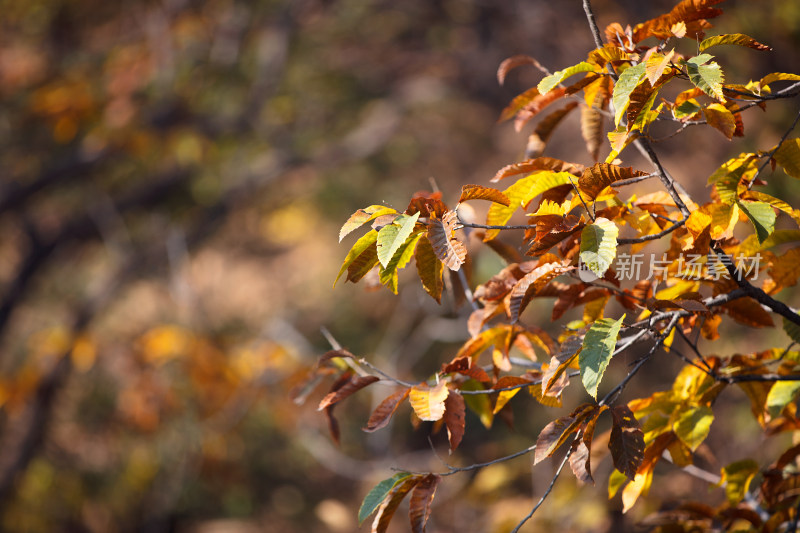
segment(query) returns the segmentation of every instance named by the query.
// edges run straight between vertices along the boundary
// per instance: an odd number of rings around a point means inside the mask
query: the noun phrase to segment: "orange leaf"
[[[712,103],[703,110],[707,123],[722,133],[730,140],[735,134],[737,127],[737,122],[733,113],[724,106],[718,103]]]
[[[444,422],[447,428],[448,438],[451,453],[457,448],[461,441],[465,430],[465,403],[463,397],[457,393],[449,393],[445,401],[445,405]]]
[[[717,17],[722,13],[721,9],[709,7],[724,1],[722,0],[683,0],[668,13],[639,24],[633,30],[633,42],[638,43],[649,37],[655,37],[661,40],[665,40],[673,35],[673,26],[681,22],[685,23],[687,31],[686,37],[694,39],[702,36],[702,28],[710,26],[705,19]]]
[[[615,182],[641,176],[648,175],[645,172],[634,170],[630,167],[621,167],[616,165],[604,163],[597,163],[584,171],[578,181],[580,189],[590,199],[595,199],[602,190]]]
[[[538,158],[528,159],[519,163],[508,165],[499,170],[490,181],[495,182],[507,177],[524,173],[530,173],[542,170],[551,170],[555,172],[568,172],[578,177],[585,168],[581,165],[569,163],[561,160],[548,157],[536,157]]]
[[[422,384],[411,388],[409,395],[409,399],[412,407],[417,416],[422,420],[427,421],[437,421],[443,417],[445,410],[445,401],[449,394],[449,390],[443,381],[431,389],[427,384]]]
[[[436,489],[441,479],[440,475],[432,474],[428,474],[421,478],[414,488],[409,503],[409,516],[413,533],[424,533],[426,524],[431,514],[431,504],[434,497]]]
[[[531,297],[553,279],[565,272],[567,268],[560,264],[561,263],[547,263],[538,267],[526,275],[515,285],[510,294],[509,307],[510,315],[512,323],[518,322],[520,313],[525,309],[524,300]]]
[[[455,211],[449,211],[443,215],[442,220],[435,218],[431,219],[428,225],[427,238],[431,245],[436,256],[440,260],[450,269],[457,272],[465,261],[466,255],[466,247],[453,236],[454,231],[457,220],[457,215]]]
[[[530,158],[539,157],[543,151],[552,133],[556,127],[563,119],[568,114],[579,104],[576,102],[572,102],[561,108],[551,113],[541,120],[534,131],[529,138],[526,150],[526,156]]]
[[[569,435],[577,431],[581,423],[596,407],[590,404],[582,404],[575,409],[569,416],[561,417],[547,424],[538,437],[534,454],[534,465],[540,462],[553,454],[555,450],[565,442]]]
[[[462,186],[462,194],[459,199],[459,203],[469,200],[478,199],[488,200],[506,206],[510,206],[510,200],[504,193],[496,189],[477,185],[469,184]]]
[[[504,60],[500,65],[497,72],[497,78],[500,85],[503,85],[508,72],[517,67],[527,65],[531,65],[541,70],[545,70],[537,60],[530,56],[524,55],[515,55]]]
[[[613,424],[608,445],[611,452],[615,468],[630,479],[634,479],[636,473],[644,458],[644,439],[641,427],[630,409],[627,405],[620,405],[611,409]]]
[[[722,306],[733,319],[742,324],[758,328],[765,327],[774,327],[774,323],[769,313],[763,309],[757,301],[751,298],[747,297],[728,302]]]
[[[409,395],[410,388],[405,388],[397,392],[384,399],[375,409],[372,413],[363,431],[368,432],[373,432],[386,426],[402,401]]]

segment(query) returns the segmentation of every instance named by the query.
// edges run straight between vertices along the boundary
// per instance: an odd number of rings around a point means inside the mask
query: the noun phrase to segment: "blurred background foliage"
[[[374,404],[389,393],[385,386],[345,402],[341,447],[333,446],[316,405],[325,389],[309,389],[303,378],[317,356],[330,348],[319,329],[325,325],[339,342],[394,375],[408,376],[436,368],[467,335],[463,313],[448,298],[439,308],[412,282],[398,296],[331,284],[346,249],[335,242],[339,225],[357,208],[380,202],[402,209],[413,192],[437,186],[452,205],[463,183],[486,183],[498,168],[521,158],[526,139],[495,120],[507,102],[542,76],[531,69],[512,73],[503,88],[496,83],[495,70],[505,57],[527,52],[553,70],[579,62],[592,46],[580,2],[461,0],[159,0],[126,2],[91,0],[0,0],[0,398],[0,528],[7,531],[47,532],[178,531],[354,531],[358,502],[375,481],[390,475],[389,467],[441,468],[428,443],[428,426],[415,431],[401,413],[400,422],[367,437],[359,431]],[[499,531],[516,523],[549,478],[545,464],[532,479],[527,457],[470,475],[450,477],[440,488],[430,531]],[[722,63],[731,81],[792,69],[800,43],[800,6],[793,0],[763,2],[729,1],[718,31],[742,31],[776,48],[771,54],[737,51],[735,63]],[[698,127],[662,145],[668,168],[702,199],[706,175],[722,160],[741,151],[773,146],[792,117],[778,110],[744,117],[754,136],[731,142]],[[532,527],[568,531],[619,530],[618,503],[606,503],[602,491],[564,482]],[[500,423],[487,431],[469,414],[465,441],[454,461],[464,465],[525,448],[546,419],[531,400],[518,399],[516,428]],[[670,1],[600,0],[593,3],[601,25],[641,21],[671,9]],[[548,155],[590,163],[572,121],[551,139]],[[500,263],[493,255],[478,253],[472,265],[473,283],[484,281]],[[658,489],[670,498],[704,486],[680,480]],[[579,512],[564,502],[585,498]],[[689,154],[679,152],[685,142],[700,149]],[[441,433],[433,444],[444,451]]]

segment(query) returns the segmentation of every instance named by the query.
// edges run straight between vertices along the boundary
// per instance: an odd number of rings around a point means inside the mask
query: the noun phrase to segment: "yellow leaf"
[[[647,469],[647,470],[637,473],[633,481],[627,484],[623,490],[622,495],[623,508],[622,512],[625,513],[632,508],[640,496],[646,496],[652,481],[653,475],[653,469]]]
[[[432,388],[426,384],[422,384],[411,388],[409,398],[412,407],[415,413],[421,420],[428,421],[437,421],[443,417],[445,410],[445,401],[449,393],[446,383],[442,381],[439,384]]]

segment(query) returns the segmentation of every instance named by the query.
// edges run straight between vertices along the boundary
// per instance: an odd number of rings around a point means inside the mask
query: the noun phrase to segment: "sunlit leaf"
[[[794,400],[800,390],[800,380],[792,381],[777,381],[770,389],[766,402],[766,406],[771,416],[775,417],[778,416],[785,406]]]
[[[569,458],[569,465],[575,477],[583,483],[594,483],[590,469],[590,464],[591,450],[582,439],[576,439],[572,445],[572,452]]]
[[[546,94],[554,88],[565,79],[578,73],[594,71],[597,69],[597,65],[585,62],[582,62],[578,64],[556,72],[542,79],[538,84],[537,88],[540,94]]]
[[[561,345],[558,352],[552,357],[548,367],[542,376],[543,394],[546,394],[553,384],[566,370],[573,362],[582,347],[582,339],[577,335],[573,335],[564,341]]]
[[[409,394],[411,388],[405,388],[384,399],[375,409],[370,416],[366,426],[362,430],[366,432],[373,432],[386,426],[399,406]]]
[[[599,277],[603,276],[612,263],[616,255],[617,245],[618,227],[612,221],[599,216],[592,224],[586,226],[581,232],[580,256],[581,262]]]
[[[666,54],[654,54],[646,61],[646,76],[652,87],[656,87],[656,82],[660,79],[665,69],[669,64],[675,52],[674,49]]]
[[[381,265],[386,268],[399,248],[403,245],[411,235],[420,213],[416,213],[410,216],[402,215],[395,219],[394,223],[385,226],[378,232],[377,239],[377,253],[378,259]]]
[[[619,125],[622,117],[628,107],[630,95],[643,79],[646,73],[646,63],[642,63],[630,67],[623,72],[614,86],[612,98],[612,102],[615,112],[615,126]]]
[[[572,415],[556,419],[547,424],[540,433],[537,439],[533,465],[535,465],[552,455],[555,450],[563,444],[570,435],[578,430],[582,419]]]
[[[644,458],[644,450],[645,446],[642,428],[627,405],[620,405],[611,409],[613,423],[610,438],[608,445],[612,455],[614,466],[628,478],[633,479]]]
[[[370,246],[355,258],[347,268],[347,275],[346,280],[351,282],[356,283],[362,279],[378,264],[377,250],[375,246]]]
[[[450,392],[445,400],[445,405],[444,422],[447,428],[448,438],[451,453],[457,448],[461,441],[465,430],[465,403],[463,398],[459,393]]]
[[[755,229],[758,240],[761,244],[771,235],[775,228],[776,215],[773,207],[766,203],[757,201],[741,201],[738,207],[745,213]]]
[[[585,335],[582,349],[579,355],[579,364],[582,381],[586,390],[593,398],[597,398],[597,389],[604,373],[613,354],[619,332],[625,315],[615,321],[607,318],[596,321]]]
[[[528,174],[538,171],[545,170],[550,170],[556,172],[568,172],[574,175],[580,175],[584,168],[582,165],[570,163],[557,159],[548,157],[537,157],[520,162],[508,165],[499,170],[490,181],[495,182],[499,181],[504,178],[515,175],[527,173]]]
[[[370,490],[368,494],[364,498],[358,513],[359,526],[381,505],[389,494],[397,485],[411,477],[412,474],[405,472],[399,472],[391,477],[383,480]]]
[[[380,380],[380,378],[376,376],[356,376],[350,378],[342,387],[337,390],[331,392],[322,399],[318,407],[318,410],[322,410],[329,406],[333,405],[346,398],[365,387]]]
[[[722,133],[729,141],[733,137],[737,127],[736,120],[732,112],[724,106],[718,103],[712,103],[703,110],[707,123]]]
[[[773,156],[775,160],[789,176],[800,179],[800,138],[786,139],[780,146]]]
[[[759,82],[762,87],[766,86],[776,81],[800,81],[800,74],[790,73],[770,73],[762,78]]]
[[[740,503],[745,497],[748,491],[751,482],[760,469],[758,463],[752,459],[745,459],[730,464],[721,469],[721,478],[720,483],[724,484],[726,497],[730,505],[734,506]]]
[[[511,118],[524,107],[537,99],[542,97],[536,87],[532,87],[523,93],[515,97],[509,105],[502,110],[499,121],[502,122]]]
[[[553,279],[564,272],[565,268],[559,263],[547,263],[536,268],[527,274],[515,285],[510,294],[509,309],[511,313],[511,319],[512,323],[519,321],[519,315],[524,309],[523,304],[527,294],[533,295]]]
[[[532,380],[521,377],[513,376],[504,376],[498,380],[496,384],[492,387],[495,389],[502,389],[512,387],[517,387],[510,390],[504,390],[498,393],[498,397],[493,410],[493,414],[496,414],[501,411],[504,406],[521,390],[523,385],[529,384]]]
[[[709,7],[724,0],[681,0],[670,12],[647,21],[636,25],[633,30],[633,42],[638,43],[649,37],[655,37],[661,40],[666,39],[675,34],[680,35],[686,32],[684,35],[694,40],[706,25],[704,20],[716,17],[722,14],[722,9]],[[689,32],[689,26],[693,28]]]
[[[688,74],[691,82],[709,96],[721,101],[725,100],[722,90],[722,85],[724,81],[722,70],[719,64],[715,62],[708,62],[714,57],[709,54],[702,54],[688,60],[686,64]]]
[[[434,497],[436,489],[441,479],[440,475],[432,474],[427,474],[421,478],[414,488],[409,503],[409,515],[412,533],[424,533],[426,525],[431,513],[431,504]]]
[[[419,240],[415,250],[415,258],[417,271],[425,291],[439,303],[441,303],[441,295],[444,287],[443,276],[443,264],[438,258],[428,238],[427,237]]]
[[[360,209],[354,213],[342,227],[339,234],[339,242],[341,242],[345,236],[354,230],[360,227],[364,224],[380,216],[389,214],[396,213],[395,209],[380,205],[373,205],[363,209]]]
[[[356,259],[359,256],[368,248],[375,245],[378,237],[378,232],[374,230],[371,230],[357,241],[353,246],[346,257],[334,282],[334,288],[336,283],[341,276]]]
[[[710,407],[704,405],[687,407],[680,410],[677,418],[674,423],[673,428],[677,436],[694,452],[708,435],[714,416]]]
[[[443,417],[445,410],[445,401],[449,394],[449,390],[443,381],[433,387],[423,384],[412,387],[410,391],[409,398],[412,407],[419,418],[424,421],[436,421]]]
[[[645,470],[637,473],[631,482],[626,485],[622,492],[623,514],[632,508],[640,496],[646,495],[652,482],[653,474],[653,470],[649,468]]]
[[[771,47],[758,42],[752,38],[746,35],[738,33],[732,34],[723,34],[707,38],[702,41],[699,46],[699,51],[702,52],[713,46],[722,45],[738,45],[762,51],[771,50]]]
[[[480,199],[487,200],[506,206],[508,206],[510,202],[508,197],[498,190],[491,188],[478,185],[463,185],[459,203],[474,199]]]
[[[458,218],[455,211],[449,211],[440,219],[432,218],[428,225],[427,237],[437,258],[451,270],[458,271],[465,260],[466,256],[466,247],[453,235]],[[499,205],[493,203],[492,206]]]
[[[618,181],[625,180],[635,177],[647,175],[646,172],[635,170],[630,167],[622,167],[615,165],[604,163],[598,163],[584,170],[578,182],[581,191],[585,198],[593,200],[607,187]]]
[[[574,178],[569,172],[539,171],[520,179],[503,192],[510,200],[509,207],[494,203],[490,206],[487,215],[487,225],[505,225],[511,218],[516,210],[528,204],[538,195],[555,187],[571,183]],[[487,230],[484,241],[492,240],[499,234],[500,230]]]

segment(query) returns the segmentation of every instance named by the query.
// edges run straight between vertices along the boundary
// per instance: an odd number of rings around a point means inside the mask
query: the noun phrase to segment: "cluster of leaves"
[[[721,66],[708,51],[718,46],[733,45],[763,51],[771,48],[741,33],[703,37],[722,0],[683,0],[669,13],[631,27],[613,23],[605,29],[605,43],[588,15],[598,45],[581,63],[545,76],[537,85],[516,97],[500,116],[513,121],[518,130],[558,101],[569,102],[540,119],[528,142],[527,159],[501,168],[490,181],[516,180],[503,190],[479,185],[464,185],[458,204],[481,199],[491,202],[485,224],[471,223],[446,206],[440,193],[417,193],[403,213],[378,204],[355,212],[341,229],[340,240],[368,222],[372,228],[353,245],[337,275],[355,283],[362,280],[398,291],[398,271],[414,260],[424,290],[440,303],[448,271],[453,290],[467,289],[462,269],[468,250],[455,232],[480,228],[483,242],[509,263],[472,293],[474,309],[468,320],[469,340],[433,375],[414,383],[400,380],[339,348],[324,355],[318,369],[339,376],[321,405],[335,429],[332,407],[353,393],[382,379],[401,386],[374,410],[364,431],[380,430],[407,398],[417,418],[446,426],[451,452],[462,440],[467,407],[487,426],[523,388],[544,406],[562,406],[562,393],[577,376],[592,400],[544,426],[533,447],[535,465],[568,444],[561,466],[568,462],[579,481],[593,482],[590,456],[606,441],[615,469],[608,481],[610,497],[621,490],[624,510],[629,510],[651,485],[655,466],[667,455],[677,466],[690,466],[714,419],[713,402],[726,387],[739,386],[750,400],[753,415],[768,436],[799,428],[794,399],[800,388],[799,352],[776,348],[722,358],[703,355],[691,337],[696,333],[713,342],[724,317],[751,328],[774,327],[773,315],[778,314],[791,341],[800,344],[800,315],[774,296],[797,283],[800,245],[780,252],[782,245],[800,242],[800,210],[758,188],[767,184],[760,175],[768,164],[800,180],[800,139],[786,134],[776,146],[731,158],[708,177],[712,200],[699,206],[661,165],[649,130],[656,121],[674,125],[677,133],[691,125],[709,125],[729,139],[744,135],[743,110],[800,94],[799,74],[774,73],[744,84],[727,83]],[[723,468],[720,480],[728,500],[720,509],[695,504],[653,517],[650,524],[664,528],[714,522],[732,531],[747,520],[749,527],[771,532],[797,518],[796,474],[789,468],[799,452],[792,448],[765,471],[749,458]],[[383,532],[402,499],[411,492],[411,530],[423,532],[437,484],[445,473],[400,473],[378,485],[366,498],[358,519],[377,511],[372,531]],[[670,390],[618,404],[623,390],[640,369],[658,351],[677,353],[686,363]],[[597,161],[606,136],[610,150],[605,160],[588,167],[542,155],[553,130],[575,108],[581,109],[581,131],[589,154]],[[637,253],[652,240],[662,245],[662,280],[644,279],[625,287],[613,266],[622,245]],[[583,307],[582,318],[563,325],[556,338],[521,319],[533,300],[555,298],[551,319],[556,324],[568,310]],[[648,348],[624,379],[600,396],[603,375],[614,356],[641,344]],[[653,164],[649,172],[622,166],[619,156],[635,143]],[[653,178],[659,179],[664,190],[640,196],[621,196],[620,188]],[[527,55],[506,59],[497,72],[501,84],[511,69],[540,63]],[[733,258],[757,256],[765,262],[767,275],[759,280]],[[504,230],[523,230],[524,255],[495,238]],[[695,276],[686,276],[681,267],[688,254],[702,258]],[[595,426],[605,412],[612,427],[603,439],[594,439]],[[680,40],[699,42],[696,56],[675,51]],[[528,214],[528,225],[507,224],[519,209]],[[690,358],[674,346],[678,336],[694,351]],[[746,236],[735,230],[741,221],[753,227]],[[750,487],[757,474],[764,479],[760,487]]]

